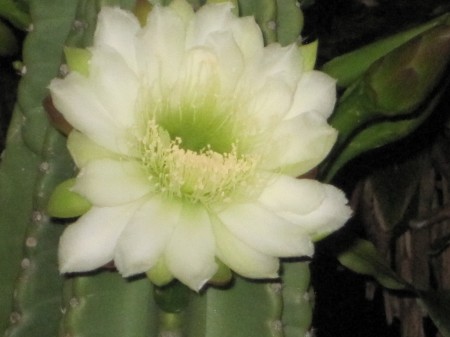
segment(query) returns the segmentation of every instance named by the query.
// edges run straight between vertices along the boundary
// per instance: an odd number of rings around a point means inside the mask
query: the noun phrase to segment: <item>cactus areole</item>
[[[143,27],[132,13],[118,8],[103,7],[99,15],[93,45],[73,58],[69,49],[67,59],[71,70],[65,78],[52,80],[50,90],[54,104],[73,128],[68,137],[68,148],[80,172],[68,191],[86,199],[89,204],[78,219],[65,230],[60,241],[59,258],[61,272],[82,272],[96,269],[113,260],[119,272],[125,277],[145,272],[157,284],[177,279],[197,291],[224,267],[248,278],[277,278],[280,257],[312,256],[313,241],[341,227],[351,215],[343,192],[314,180],[295,178],[312,169],[324,159],[336,140],[336,131],[326,123],[335,103],[335,81],[327,75],[311,69],[304,60],[308,58],[297,45],[264,44],[261,30],[252,17],[235,17],[230,3],[208,4],[195,12],[185,0],[175,0],[168,7],[154,6]],[[59,200],[58,208],[64,208],[64,200]]]

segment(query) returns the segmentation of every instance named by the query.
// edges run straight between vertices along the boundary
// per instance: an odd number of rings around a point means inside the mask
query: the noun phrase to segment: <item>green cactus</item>
[[[129,9],[134,9],[135,0],[98,1],[84,0],[30,0],[31,30],[25,42],[23,50],[24,76],[20,83],[18,99],[0,168],[0,335],[14,337],[38,336],[47,337],[103,337],[172,337],[176,336],[199,337],[303,337],[310,328],[312,313],[309,285],[309,268],[307,262],[287,262],[283,264],[283,276],[279,282],[253,282],[236,276],[231,284],[223,288],[210,287],[198,294],[178,284],[160,288],[152,285],[146,277],[124,279],[114,271],[106,269],[81,275],[59,276],[56,257],[59,237],[65,226],[63,222],[47,217],[46,208],[52,190],[61,182],[75,175],[74,166],[66,149],[66,139],[49,122],[42,103],[48,92],[46,88],[50,80],[63,70],[63,47],[85,47],[91,43],[97,12],[102,5],[117,5]],[[253,15],[262,28],[266,42],[280,41],[283,45],[296,41],[302,26],[302,15],[294,0],[241,0],[236,3],[241,15]],[[206,1],[190,1],[195,8]]]

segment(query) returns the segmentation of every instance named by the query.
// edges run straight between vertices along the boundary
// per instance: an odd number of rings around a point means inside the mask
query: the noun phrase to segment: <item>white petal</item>
[[[62,113],[67,121],[76,129],[83,133],[92,140],[102,146],[114,152],[125,154],[130,152],[130,145],[126,129],[117,121],[112,117],[102,104],[97,96],[90,80],[75,72],[71,72],[65,79],[53,79],[49,87],[55,107]]]
[[[125,11],[117,7],[103,7],[98,16],[96,30],[94,36],[94,47],[99,46],[108,46],[116,50],[132,69],[137,70],[136,59],[135,40],[135,36],[140,29],[140,25],[136,17],[131,12]]]
[[[83,272],[92,270],[102,266],[113,259],[113,254],[118,238],[132,215],[136,207],[133,203],[125,206],[106,208],[98,208],[94,207],[74,223],[68,226],[61,237],[59,245],[59,266],[61,273],[72,272]]]
[[[263,78],[275,78],[289,85],[292,91],[293,92],[296,87],[301,75],[302,75],[303,61],[298,47],[294,44],[282,48],[279,44],[270,44],[264,50],[263,61],[259,70],[259,72]]]
[[[231,11],[233,7],[231,3],[224,2],[222,3],[209,6],[202,6],[197,12],[188,30],[187,42],[186,46],[188,49],[192,47],[204,45],[205,42],[211,34],[227,30],[227,28],[235,18],[232,14]]]
[[[172,104],[178,105],[183,104],[191,104],[188,102],[198,102],[206,98],[213,99],[213,94],[217,92],[220,88],[219,67],[218,61],[216,57],[212,52],[205,48],[193,48],[185,56],[183,64],[178,75],[178,81],[171,95],[172,100]]]
[[[322,72],[316,71],[309,71],[311,72],[304,73],[296,89],[294,101],[286,119],[288,119],[304,113],[313,111],[321,114],[324,118],[328,118],[333,111],[336,100],[336,80],[332,78],[328,75]]]
[[[231,30],[233,31],[233,35],[236,42],[240,48],[244,58],[247,62],[251,62],[251,61],[259,58],[259,56],[263,54],[264,42],[262,33],[260,28],[255,21],[254,17],[243,17],[238,20],[233,20],[231,23]]]
[[[131,202],[136,200],[149,193],[152,187],[145,172],[137,162],[129,161],[119,161],[107,159],[102,159],[89,162],[84,166],[78,176],[73,190],[86,198],[93,204],[97,206],[113,206]]]
[[[118,54],[112,50],[107,48],[95,48],[91,61],[89,78],[92,82],[92,88],[95,92],[95,94],[107,112],[111,115],[112,119],[121,124],[122,127],[129,128],[136,123],[135,110],[139,84],[137,76],[132,70]]]
[[[266,156],[267,160],[261,165],[266,169],[294,176],[298,176],[310,170],[316,166],[326,157],[336,141],[337,131],[327,124],[326,120],[318,114],[312,113],[304,113],[290,120],[286,120],[279,124],[272,136],[273,141]]]
[[[138,49],[139,65],[145,75],[145,79],[149,85],[160,85],[163,90],[169,90],[178,76],[179,68],[183,59],[185,51],[185,22],[172,8],[156,6],[149,15],[148,22],[142,33],[138,38]]]
[[[217,252],[219,259],[234,271],[245,277],[254,278],[274,278],[278,277],[279,259],[262,253],[250,247],[236,237],[216,218],[213,222],[214,233],[216,238]]]
[[[243,131],[248,134],[256,134],[260,133],[263,137],[262,142],[267,143],[267,137],[266,130],[272,132],[274,125],[278,125],[291,105],[292,93],[287,85],[283,82],[275,78],[267,81],[255,92],[250,93],[242,90],[242,94],[241,99],[243,102],[240,113],[249,115],[249,123]]]
[[[278,216],[273,212],[258,204],[239,204],[230,207],[224,211],[217,214],[218,218],[231,233],[252,248],[264,254],[280,257],[292,257],[297,256],[312,255],[313,251],[313,246],[308,236],[297,226]]]
[[[352,213],[351,209],[347,204],[347,200],[343,192],[331,185],[322,184],[325,192],[325,197],[321,204],[309,213],[296,212],[292,207],[277,211],[277,215],[281,216],[289,221],[298,225],[310,235],[315,238],[319,238],[336,230],[343,226],[347,220],[351,217]]]
[[[215,273],[217,269],[215,261],[215,240],[212,231],[209,217],[205,210],[201,208],[197,208],[185,206],[182,211],[180,217],[179,222],[174,231],[165,253],[165,261],[168,268],[175,277],[191,288],[198,291]]]
[[[286,213],[306,214],[311,212],[318,208],[323,202],[326,197],[326,185],[315,180],[307,179],[297,179],[287,176],[281,175],[277,175],[266,187],[263,191],[258,200],[264,205],[275,212],[279,215]]]
[[[80,168],[86,165],[89,161],[107,158],[116,160],[120,160],[120,156],[99,145],[91,140],[83,134],[75,130],[73,130],[69,135],[67,141],[67,146],[70,153],[75,162],[76,166]]]
[[[244,62],[242,53],[231,33],[219,32],[221,33],[213,34],[206,40],[206,46],[210,49],[217,59],[218,63],[218,69],[221,85],[221,94],[225,97],[231,98],[232,93],[236,89],[237,83],[244,69]]]
[[[114,258],[116,266],[123,276],[128,276],[147,271],[153,267],[162,255],[170,239],[173,229],[178,222],[181,208],[179,204],[155,197],[144,204],[138,209],[123,232],[119,239]]]

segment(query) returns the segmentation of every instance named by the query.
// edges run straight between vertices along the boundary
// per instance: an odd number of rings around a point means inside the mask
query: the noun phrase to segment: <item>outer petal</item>
[[[314,249],[310,239],[302,229],[289,222],[285,219],[278,216],[273,212],[265,208],[258,204],[237,204],[216,215],[223,224],[231,233],[249,246],[262,253],[279,257],[289,257],[307,255],[312,255]]]
[[[64,79],[53,79],[49,87],[51,92],[54,105],[64,116],[69,123],[92,140],[102,146],[114,152],[125,154],[130,153],[128,129],[125,128],[109,114],[96,95],[95,90],[91,83],[88,79],[73,71]]]
[[[219,259],[236,272],[245,277],[254,278],[274,278],[278,277],[279,259],[259,252],[251,248],[235,236],[221,223],[219,219],[215,218],[213,222],[214,233],[216,238],[217,250],[217,255]]]
[[[150,192],[152,187],[148,177],[138,163],[133,161],[119,161],[107,159],[102,159],[89,162],[81,171],[77,178],[76,183],[73,190],[86,198],[93,204],[97,206],[113,206],[131,202],[141,198]]]
[[[215,261],[215,240],[212,231],[209,216],[203,208],[197,208],[185,206],[182,211],[180,217],[179,222],[174,231],[171,239],[166,249],[165,257],[166,265],[175,277],[193,289],[198,290],[213,276],[217,269]]]
[[[111,49],[105,47],[94,49],[91,61],[89,78],[92,83],[92,87],[98,99],[110,116],[124,128],[129,128],[136,123],[136,102],[139,85],[138,77],[120,56],[118,53]]]
[[[69,134],[67,142],[67,146],[71,155],[75,162],[76,166],[80,168],[86,165],[89,161],[107,158],[115,160],[120,160],[120,156],[116,153],[112,152],[105,148],[92,141],[87,137],[83,134],[75,130],[74,130]]]
[[[302,74],[303,62],[300,51],[296,45],[294,44],[285,47],[281,47],[279,44],[270,44],[264,50],[264,54],[261,67],[258,74],[264,78],[270,78],[275,77],[289,85],[292,91],[296,88],[299,79]]]
[[[264,144],[269,136],[266,131],[272,132],[274,125],[278,125],[291,105],[292,93],[287,85],[283,82],[275,78],[266,81],[256,92],[250,92],[244,88],[237,88],[242,91],[240,99],[242,103],[240,114],[248,114],[249,120],[243,132],[247,134],[259,134],[263,137],[262,141]]]
[[[228,26],[236,19],[231,13],[232,5],[233,4],[225,2],[209,6],[203,6],[197,11],[196,15],[192,21],[188,30],[187,43],[186,45],[187,49],[192,47],[204,45],[210,35],[222,31],[226,31]]]
[[[259,201],[268,208],[274,211],[279,215],[286,213],[305,214],[312,212],[320,206],[324,201],[326,197],[326,185],[315,180],[307,179],[296,179],[292,177],[283,175],[276,175],[273,179],[265,188],[259,198]]]
[[[169,241],[174,228],[179,221],[179,217],[182,205],[156,197],[141,206],[134,215],[120,237],[118,243],[115,253],[115,264],[122,275],[127,276],[147,271],[152,268],[162,255],[166,246]]]
[[[231,30],[233,31],[233,35],[236,42],[240,48],[245,60],[249,62],[253,61],[263,54],[264,43],[263,36],[261,30],[255,21],[254,17],[242,17],[238,20],[233,20],[231,23]]]
[[[343,192],[331,185],[325,185],[326,197],[320,206],[309,214],[302,214],[287,212],[282,215],[284,217],[295,223],[301,224],[302,228],[315,238],[320,238],[342,227],[345,223],[352,215],[352,211],[348,205],[347,207],[347,200]]]
[[[295,94],[294,101],[290,110],[286,117],[288,119],[304,113],[313,111],[320,114],[325,118],[329,117],[333,111],[336,100],[336,80],[332,78],[328,75],[322,72],[316,71],[309,71],[311,72],[304,73],[299,82]]]
[[[244,62],[242,53],[231,33],[219,32],[221,33],[213,34],[206,40],[206,46],[210,48],[216,57],[219,64],[218,69],[221,85],[221,91],[222,97],[232,99],[232,95],[236,88],[239,79],[242,75],[244,68]]]
[[[59,263],[61,273],[72,272],[83,272],[95,269],[109,262],[113,259],[115,247],[120,234],[132,215],[136,207],[133,203],[121,207],[101,208],[94,207],[77,221],[69,226],[64,232],[60,240],[59,247]]]
[[[108,46],[116,50],[132,69],[137,70],[136,59],[135,40],[135,36],[140,29],[140,25],[136,17],[129,12],[116,7],[103,7],[99,14],[97,22],[96,31],[94,37],[94,47],[101,46]]]
[[[266,155],[267,161],[262,164],[263,167],[270,170],[287,174],[293,176],[298,176],[308,171],[318,165],[328,154],[335,142],[337,135],[337,131],[327,124],[326,120],[321,116],[312,112],[300,115],[290,120],[286,120],[279,124],[272,136],[273,140],[272,146]]]
[[[139,65],[140,69],[144,71],[146,81],[148,81],[148,85],[156,86],[160,85],[163,90],[169,90],[177,78],[180,66],[185,52],[186,24],[180,16],[174,10],[169,7],[165,7],[155,6],[149,16],[147,26],[143,29],[142,33],[138,38],[138,49]]]

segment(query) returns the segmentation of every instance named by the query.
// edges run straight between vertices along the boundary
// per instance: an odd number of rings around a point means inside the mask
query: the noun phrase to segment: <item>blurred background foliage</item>
[[[343,149],[365,130],[385,124],[416,120],[423,116],[406,137],[398,137],[359,156],[351,156],[334,171],[324,164],[321,169],[322,177],[343,188],[351,199],[356,217],[343,229],[317,244],[317,252],[312,264],[313,282],[316,292],[316,305],[314,323],[317,337],[361,336],[414,337],[448,336],[448,295],[442,291],[450,288],[450,224],[447,219],[450,215],[450,124],[449,120],[450,106],[449,71],[447,62],[440,78],[423,100],[403,117],[386,115],[349,132],[349,139],[341,140]],[[417,26],[450,11],[450,0],[302,0],[305,17],[304,42],[319,39],[318,68],[336,57],[403,30]],[[26,1],[0,0],[0,44],[5,47],[0,49],[0,148],[3,149],[7,128],[16,96],[16,89],[20,74],[21,44],[28,28],[27,7]],[[376,252],[365,246],[348,251],[357,238],[367,239],[375,245]],[[336,161],[342,152],[338,149],[330,156]],[[416,299],[421,298],[419,302],[429,310],[425,312]],[[11,6],[17,6],[18,12],[11,11]],[[332,121],[339,125],[339,116]],[[342,264],[360,273],[355,273],[346,268]],[[341,99],[340,106],[345,106],[345,101]],[[376,135],[380,129],[372,129]],[[341,265],[335,257],[340,256]],[[444,52],[441,57],[449,58]]]

